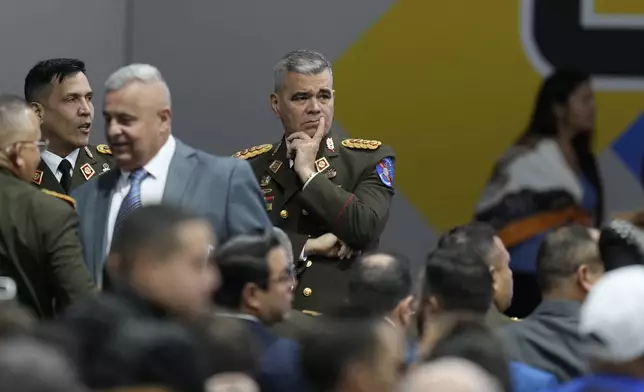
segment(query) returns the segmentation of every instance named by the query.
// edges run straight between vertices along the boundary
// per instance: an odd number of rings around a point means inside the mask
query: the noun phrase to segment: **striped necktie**
[[[125,197],[119,209],[114,228],[114,232],[116,232],[126,217],[142,205],[141,200],[141,183],[146,178],[149,173],[144,169],[141,168],[131,173],[129,179],[131,185],[129,191]]]

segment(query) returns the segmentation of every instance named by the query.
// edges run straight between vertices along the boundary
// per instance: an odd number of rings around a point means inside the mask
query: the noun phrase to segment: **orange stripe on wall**
[[[579,223],[584,225],[591,226],[592,222],[591,216],[586,212],[576,207],[569,207],[559,211],[540,213],[511,223],[499,230],[497,234],[501,239],[506,247],[511,247],[546,231],[568,223]]]

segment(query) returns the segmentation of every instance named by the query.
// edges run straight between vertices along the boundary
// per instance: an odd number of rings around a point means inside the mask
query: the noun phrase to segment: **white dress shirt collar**
[[[168,139],[154,157],[146,164],[143,167],[151,177],[156,179],[167,176],[167,172],[176,148],[176,140],[171,134]],[[122,177],[128,178],[131,172],[122,171]]]
[[[58,166],[59,166],[63,159],[67,159],[70,163],[73,171],[75,164],[77,160],[80,149],[76,149],[67,156],[63,158],[47,150],[42,153],[41,156],[42,159],[49,168],[54,175],[58,170]]]

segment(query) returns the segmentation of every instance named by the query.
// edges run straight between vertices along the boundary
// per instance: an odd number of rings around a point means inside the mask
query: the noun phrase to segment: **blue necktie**
[[[130,174],[129,179],[131,184],[129,192],[125,197],[119,209],[114,228],[114,232],[116,233],[124,219],[132,212],[141,206],[141,182],[147,177],[148,173],[145,169],[138,169]]]

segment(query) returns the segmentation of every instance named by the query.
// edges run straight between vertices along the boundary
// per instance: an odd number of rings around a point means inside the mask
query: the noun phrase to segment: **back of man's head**
[[[3,93],[0,97],[0,147],[4,148],[13,143],[19,142],[24,140],[24,123],[28,114],[32,113],[31,109],[25,100],[17,96]]]
[[[591,229],[580,225],[569,225],[557,229],[547,234],[539,250],[537,258],[537,279],[543,294],[547,294],[569,288],[571,284],[588,291],[593,282],[599,278],[603,272],[603,265],[600,259],[597,239],[593,237]],[[569,292],[571,290],[563,290]]]
[[[449,391],[452,392],[502,392],[503,390],[497,380],[474,363],[462,358],[443,358],[421,365],[410,373],[401,388],[401,392]]]
[[[413,285],[409,260],[402,256],[385,253],[373,253],[364,255],[356,261],[350,274],[349,287],[349,302],[354,306],[363,308],[378,316],[385,316],[392,312],[405,299],[411,300]]]
[[[234,237],[221,246],[216,253],[215,258],[222,277],[222,285],[215,295],[215,302],[219,305],[231,309],[239,310],[242,304],[244,287],[248,284],[253,284],[265,290],[268,286],[270,272],[268,262],[269,253],[273,250],[282,246],[278,238],[274,232],[268,232],[263,235],[242,235]]]
[[[477,254],[486,261],[490,265],[494,262],[495,242],[496,232],[493,227],[488,224],[481,222],[475,222],[464,225],[456,226],[440,237],[438,244],[438,249],[462,249],[471,251]]]
[[[174,207],[162,205],[154,205],[140,208],[131,213],[115,231],[110,252],[110,259],[116,259],[117,272],[119,276],[127,279],[140,257],[144,257],[149,260],[165,261],[181,249],[182,245],[179,230],[183,224],[202,220],[199,216],[190,212]]]
[[[428,257],[425,267],[425,286],[423,304],[434,299],[438,308],[437,310],[450,312],[455,311],[461,311],[485,314],[491,306],[493,293],[492,278],[489,267],[482,258],[467,252],[460,252],[456,250],[439,248]]]
[[[644,212],[637,213],[623,216],[613,220],[601,229],[601,233],[599,241],[599,246],[600,254],[605,266],[606,271],[610,271],[624,266],[644,264]]]

